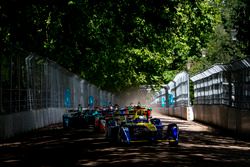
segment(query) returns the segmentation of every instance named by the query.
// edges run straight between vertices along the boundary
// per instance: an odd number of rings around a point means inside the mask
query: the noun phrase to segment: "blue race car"
[[[66,128],[89,128],[90,126],[94,126],[95,122],[95,118],[98,114],[99,112],[95,110],[84,109],[82,110],[69,110],[64,114],[63,115],[63,127]]]
[[[156,118],[148,118],[146,113],[145,115],[145,113],[147,109],[145,108],[137,108],[133,110],[131,110],[127,115],[123,112],[120,113],[120,116],[123,117],[125,116],[125,119],[119,120],[119,117],[115,116],[112,118],[107,120],[106,123],[106,138],[111,139],[120,143],[128,143],[126,144],[137,142],[167,142],[171,145],[174,146],[178,145],[179,139],[179,129],[177,125],[178,124],[172,123],[168,125],[162,125],[162,123],[160,119]]]

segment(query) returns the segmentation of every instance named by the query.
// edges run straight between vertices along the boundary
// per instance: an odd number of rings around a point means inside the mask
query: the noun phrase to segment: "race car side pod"
[[[178,124],[172,123],[168,125],[167,132],[167,137],[169,141],[169,144],[172,146],[177,146],[179,141],[179,129],[177,125]]]

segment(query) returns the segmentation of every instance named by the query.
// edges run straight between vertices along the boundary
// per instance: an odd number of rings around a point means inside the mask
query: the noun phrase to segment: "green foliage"
[[[213,32],[208,39],[207,46],[202,50],[206,51],[205,57],[197,58],[197,57],[192,60],[191,61],[192,66],[189,72],[193,74],[196,72],[202,71],[205,67],[205,66],[214,64],[219,63],[228,63],[235,60],[243,58],[249,55],[250,51],[249,43],[250,36],[249,31],[250,19],[249,21],[250,13],[250,1],[246,0],[228,0],[226,1],[222,1],[218,7],[222,14],[217,15],[217,24],[214,28]]]
[[[190,75],[195,75],[195,74],[207,69],[212,65],[214,64],[210,62],[207,58],[208,57],[203,57],[199,58],[197,57],[193,57],[188,60],[191,62],[191,68],[189,70]]]
[[[102,1],[84,0],[40,0],[36,1],[28,0],[24,2],[15,0],[9,1],[5,0],[0,3],[3,23],[0,30],[3,45],[8,51],[13,46],[24,49],[29,52],[35,52],[39,55],[50,58],[55,61],[94,84],[104,89],[111,91],[121,91],[130,87],[148,84],[156,85],[167,82],[172,79],[175,73],[183,69],[187,63],[188,57],[200,57],[200,50],[205,47],[210,35],[214,28],[220,20],[220,9],[218,5],[221,1],[203,0],[190,1],[176,0],[163,1],[161,0],[121,0],[115,2],[111,0]]]
[[[244,55],[250,55],[250,33],[249,29],[250,23],[250,1],[248,0],[230,0],[226,3],[226,7],[228,7],[231,12],[232,10],[230,17],[227,19],[225,19],[225,23],[230,23],[228,27],[227,26],[227,30],[234,29],[237,31],[236,40],[237,38],[237,49]],[[241,56],[239,55],[239,57],[243,57]]]
[[[223,26],[224,25],[218,25],[215,30],[214,34],[212,34],[210,40],[208,44],[207,51],[207,55],[209,62],[213,63],[211,64],[218,63],[229,63],[232,59],[235,53],[235,51],[236,47],[233,44],[233,40],[232,42],[230,34],[226,32]]]

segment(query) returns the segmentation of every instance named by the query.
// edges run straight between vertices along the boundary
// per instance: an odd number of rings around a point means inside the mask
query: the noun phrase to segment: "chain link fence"
[[[14,112],[23,111],[27,110],[27,77],[25,61],[25,54],[17,50],[13,50],[13,52],[8,54],[11,56],[4,56],[4,54],[0,54],[0,113],[7,113]],[[14,55],[18,55],[19,56],[14,56]]]
[[[237,108],[244,109],[250,109],[250,58],[248,58],[228,64],[219,65],[215,65],[206,70],[199,73],[192,77],[191,78],[194,84],[194,99],[195,97],[194,104],[221,104]]]
[[[173,80],[168,83],[167,85],[163,85],[160,91],[156,92],[154,97],[153,100],[154,102],[158,104],[158,106],[165,107],[175,107],[182,106],[186,107],[190,105],[190,98],[189,79],[189,74],[185,71],[178,73]]]
[[[51,60],[47,60],[33,54],[26,55],[28,54],[18,53],[20,54],[11,54],[14,56],[5,57],[1,56],[0,69],[0,103],[1,109],[0,113],[11,113],[49,108],[76,108],[80,103],[84,107],[88,107],[90,97],[95,100],[93,106],[107,105],[111,102],[112,104],[114,100],[114,95],[109,92],[102,90],[61,67],[61,66]]]
[[[168,89],[169,97],[169,103],[172,104],[173,102],[174,106],[189,106],[190,102],[189,91],[189,74],[185,71],[178,73],[175,77],[173,81],[169,82],[168,87],[169,85],[169,91]]]

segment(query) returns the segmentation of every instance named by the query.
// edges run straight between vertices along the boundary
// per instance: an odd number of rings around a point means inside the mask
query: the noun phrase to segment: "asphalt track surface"
[[[105,140],[104,135],[100,133],[96,133],[91,129],[80,129],[64,130],[61,124],[53,125],[38,130],[33,132],[6,140],[0,142],[0,167],[7,167],[21,166],[30,167],[55,167],[96,166],[100,167],[104,166],[135,167],[144,167],[148,166],[157,167],[205,167],[250,167],[250,143],[246,141],[237,140],[214,129],[197,123],[169,117],[154,113],[154,117],[161,118],[164,124],[174,122],[178,124],[180,129],[180,144],[176,147],[172,147],[165,143],[158,143],[148,144],[144,143],[125,146],[116,144]]]

